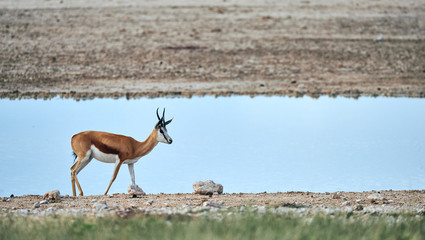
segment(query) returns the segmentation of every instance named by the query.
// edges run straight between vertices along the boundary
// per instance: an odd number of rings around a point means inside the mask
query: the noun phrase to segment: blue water
[[[135,164],[136,182],[147,193],[165,193],[192,192],[193,181],[210,179],[222,184],[225,192],[247,192],[310,191],[315,192],[425,189],[425,99],[391,98],[366,98],[355,99],[322,97],[318,99],[278,97],[225,97],[164,98],[129,100],[98,99],[87,101],[79,101],[60,99],[44,100],[0,100],[0,196],[32,194],[43,194],[48,191],[58,189],[64,194],[71,194],[70,168],[73,162],[70,140],[73,134],[87,130],[107,131],[131,136],[141,141],[147,137],[156,123],[156,107],[166,107],[166,118],[175,117],[167,129],[174,141],[172,145],[160,144],[148,155]],[[85,195],[104,194],[113,172],[113,165],[93,160],[78,176]],[[127,167],[124,165],[108,193],[124,193],[131,182]]]

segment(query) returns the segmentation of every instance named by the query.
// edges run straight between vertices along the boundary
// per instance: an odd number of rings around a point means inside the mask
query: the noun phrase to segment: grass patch
[[[191,217],[179,215],[167,216],[139,216],[126,219],[114,217],[102,218],[63,217],[63,216],[36,218],[12,216],[6,216],[0,217],[0,239],[109,239],[233,239],[345,239],[422,239],[425,234],[425,218],[412,215],[384,216],[360,215],[355,216],[344,214],[335,215],[315,214],[311,216],[301,216],[291,213],[279,215],[280,214],[246,212],[229,215],[222,212],[222,216],[216,215],[197,217]]]

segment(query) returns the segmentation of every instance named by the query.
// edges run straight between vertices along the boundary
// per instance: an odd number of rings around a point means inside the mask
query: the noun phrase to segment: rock
[[[93,205],[93,207],[97,209],[98,211],[103,209],[107,209],[108,208],[107,204],[99,202],[95,202]]]
[[[204,203],[203,201],[203,206],[206,207],[208,207],[221,208],[223,205],[219,203],[209,201],[205,201]]]
[[[33,208],[39,208],[40,207],[40,203],[36,202],[33,206]]]
[[[128,189],[128,193],[131,195],[146,195],[146,193],[137,185],[135,185],[131,184],[133,185],[129,185]]]
[[[55,210],[53,207],[50,207],[46,209],[46,213],[51,214],[53,214]]]
[[[371,203],[375,204],[382,203],[386,203],[388,202],[386,198],[379,193],[374,193],[372,194],[367,197],[370,201]]]
[[[341,199],[341,197],[340,193],[335,193],[332,195],[332,199]]]
[[[5,202],[11,202],[11,199],[9,198],[5,200],[7,201]]]
[[[367,197],[367,198],[371,200],[387,200],[379,193],[374,193],[370,195]]]
[[[54,191],[50,191],[45,194],[44,193],[43,200],[49,200],[51,202],[60,202],[60,191],[58,190],[52,190]]]
[[[215,183],[211,180],[208,180],[204,182],[202,181],[197,181],[193,183],[193,188],[195,192],[195,194],[207,195],[211,195],[215,193],[218,194],[222,194],[223,192],[223,187],[221,184],[217,184]]]
[[[145,203],[146,206],[151,206],[153,204],[154,200],[151,200]]]
[[[417,215],[421,216],[425,216],[425,208],[424,208],[417,210]]]
[[[348,201],[344,201],[344,203],[343,201],[341,205],[344,206],[350,206],[350,202]]]
[[[38,203],[40,204],[47,204],[48,202],[48,200],[43,200]]]
[[[265,213],[266,211],[266,207],[264,206],[258,206],[257,209],[258,213]]]
[[[358,204],[358,206],[357,204],[354,210],[357,211],[362,211],[364,209],[362,205]]]

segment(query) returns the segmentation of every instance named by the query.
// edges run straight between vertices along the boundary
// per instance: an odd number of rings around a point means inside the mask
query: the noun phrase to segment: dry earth
[[[328,95],[361,96],[397,96],[424,97],[425,89],[425,6],[422,1],[411,0],[401,1],[396,0],[376,1],[363,0],[355,1],[334,0],[264,1],[233,0],[193,1],[154,1],[104,0],[82,1],[50,0],[2,0],[0,6],[0,97],[13,99],[22,97],[47,98],[57,96],[74,98],[113,97],[140,97],[244,94],[249,95],[263,94],[267,95],[312,96]],[[375,41],[381,34],[383,41]]]
[[[390,213],[413,212],[421,215],[425,214],[425,190],[419,191],[390,191],[354,192],[319,193],[303,192],[269,193],[238,193],[207,196],[194,194],[162,194],[148,195],[135,198],[127,194],[119,194],[77,197],[67,196],[62,196],[60,202],[51,202],[34,207],[42,200],[42,196],[36,195],[26,195],[18,197],[4,198],[0,201],[0,207],[3,214],[16,213],[26,215],[42,215],[50,213],[97,215],[103,211],[115,214],[142,213],[156,212],[165,213],[185,213],[214,208],[234,209],[247,208],[257,208],[274,209],[278,208],[289,209],[322,209],[334,209],[342,211],[362,211],[368,213],[385,212]]]

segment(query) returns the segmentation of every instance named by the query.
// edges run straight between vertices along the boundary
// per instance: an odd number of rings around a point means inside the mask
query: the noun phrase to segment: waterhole
[[[57,188],[63,194],[71,194],[70,168],[73,162],[70,140],[73,134],[87,130],[97,130],[127,135],[141,141],[145,140],[157,121],[155,112],[157,108],[166,108],[166,119],[174,117],[174,121],[167,126],[169,135],[174,139],[170,146],[160,143],[153,151],[135,164],[136,183],[147,193],[185,193],[193,191],[192,186],[193,181],[210,179],[224,186],[224,192],[263,192],[308,191],[315,192],[425,189],[425,100],[410,98],[372,98],[364,97],[357,99],[322,97],[318,99],[307,98],[234,96],[236,97],[221,97],[165,98],[128,100],[98,99],[87,101],[77,101],[57,98],[50,100],[0,100],[0,196],[32,194],[41,194]],[[78,176],[85,195],[103,194],[109,184],[114,165],[93,160]],[[125,193],[131,181],[127,166],[123,165],[109,193]]]

